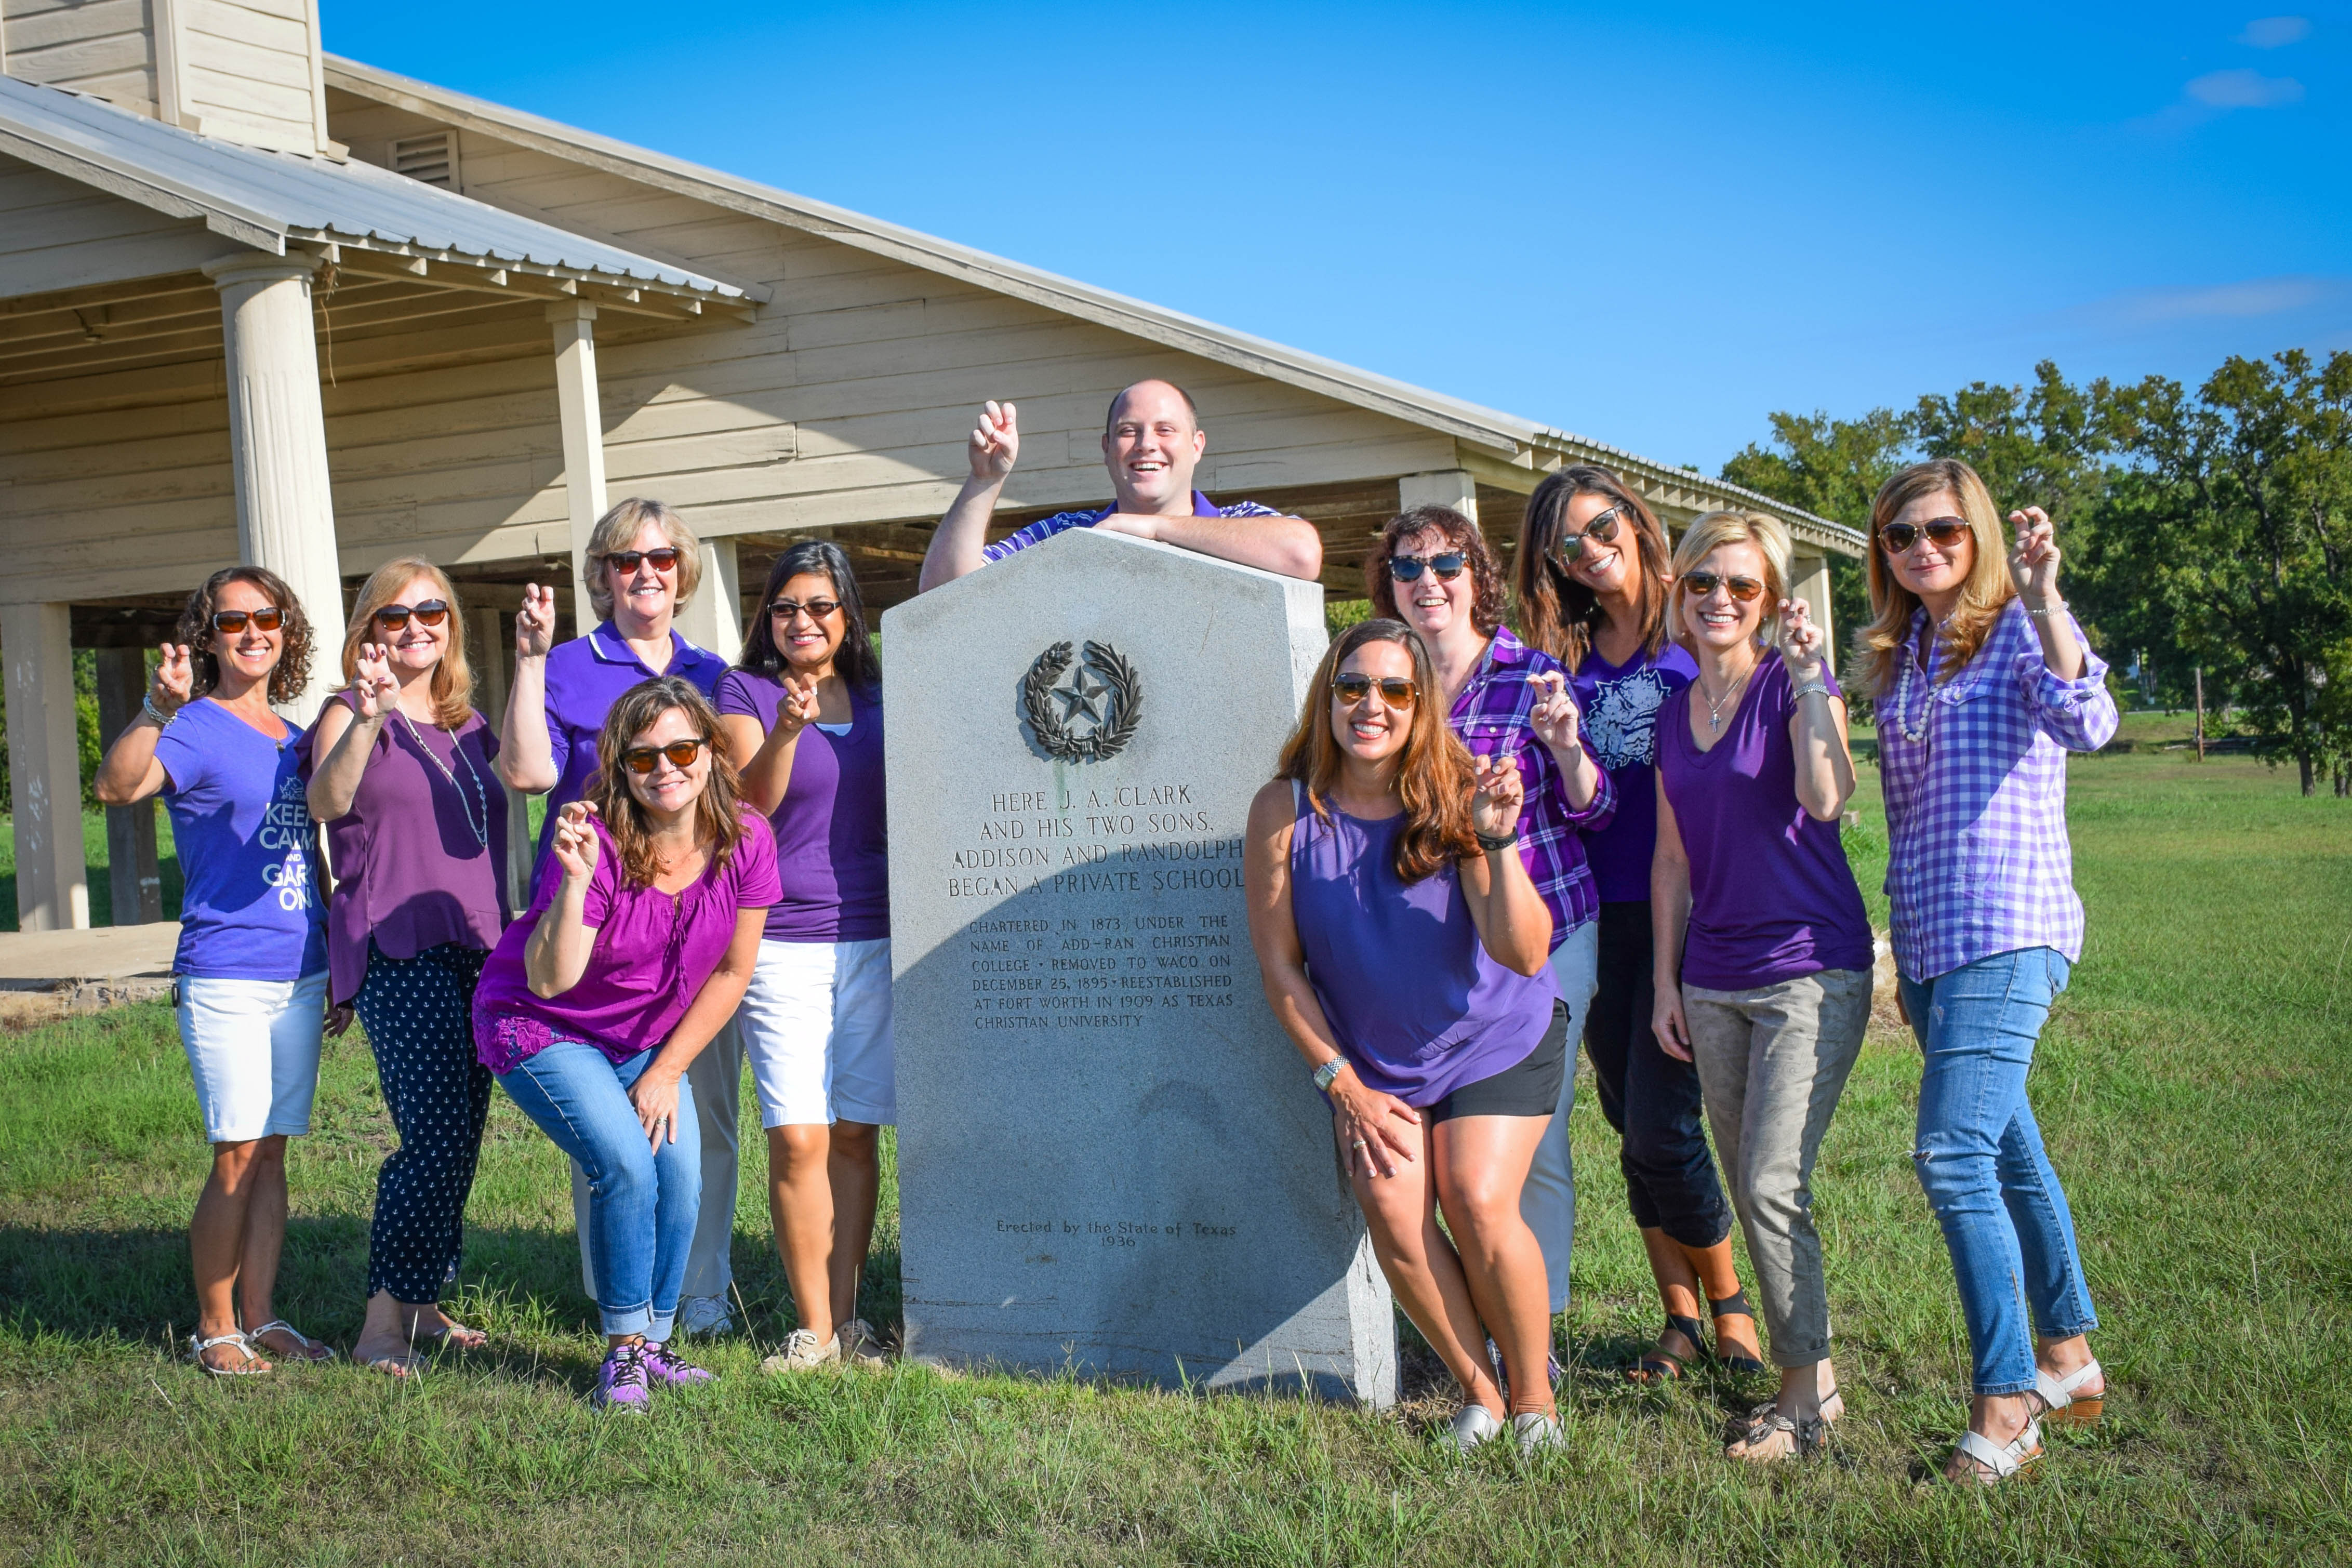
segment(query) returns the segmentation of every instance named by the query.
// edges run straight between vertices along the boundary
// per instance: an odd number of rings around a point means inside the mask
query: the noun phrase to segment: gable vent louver
[[[458,189],[458,162],[455,133],[446,131],[397,139],[391,142],[389,165],[393,172],[426,183],[454,190]]]

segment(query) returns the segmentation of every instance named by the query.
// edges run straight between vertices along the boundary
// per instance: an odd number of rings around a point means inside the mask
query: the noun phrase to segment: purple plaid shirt
[[[2078,961],[2084,934],[2084,910],[2074,886],[2064,805],[2066,751],[2094,752],[2115,734],[2120,719],[2104,680],[2107,667],[2083,641],[2086,667],[2079,680],[2061,681],[2049,668],[2023,602],[2012,600],[1975,657],[1947,683],[1934,684],[1916,668],[1918,641],[1929,623],[1920,610],[1899,655],[1911,678],[1876,703],[1883,787],[1891,848],[1885,889],[1892,901],[1892,946],[1902,973],[1916,981],[1930,980],[1979,959],[2028,947],[2050,946]]]
[[[1064,511],[1035,521],[982,550],[983,562],[993,562],[1036,544],[1067,529],[1090,527],[1117,510],[1117,503],[1096,510]],[[1284,516],[1276,509],[1247,500],[1221,507],[1210,501],[1202,492],[1192,491],[1193,516],[1235,518]]]
[[[1600,901],[1579,832],[1606,827],[1617,806],[1614,788],[1605,770],[1597,768],[1601,784],[1591,802],[1581,812],[1570,808],[1560,771],[1549,751],[1531,730],[1529,716],[1540,691],[1528,676],[1565,669],[1555,658],[1523,644],[1507,626],[1499,627],[1487,650],[1452,709],[1450,725],[1475,755],[1515,754],[1527,789],[1520,826],[1522,858],[1531,879],[1553,918],[1552,947],[1556,949],[1570,931],[1596,916]],[[1580,732],[1580,742],[1590,754],[1591,744]]]

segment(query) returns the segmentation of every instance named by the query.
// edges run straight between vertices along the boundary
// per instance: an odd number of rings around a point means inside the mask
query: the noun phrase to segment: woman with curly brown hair
[[[272,1371],[262,1352],[304,1361],[328,1361],[335,1352],[278,1318],[271,1302],[287,1220],[286,1139],[308,1132],[318,1070],[327,984],[325,910],[313,872],[314,838],[296,743],[301,734],[270,706],[296,700],[307,686],[311,627],[289,585],[262,567],[240,566],[215,573],[186,602],[175,643],[165,643],[142,712],[107,752],[93,786],[104,805],[125,805],[163,795],[186,881],[174,971],[179,1025],[215,1160],[190,1227],[199,1316],[194,1355],[210,1376],[244,1376]]]
[[[774,837],[756,812],[742,805],[718,715],[694,683],[670,675],[636,684],[613,703],[598,737],[598,770],[586,797],[562,808],[530,910],[506,931],[483,969],[472,1014],[478,1055],[519,1107],[588,1173],[595,1294],[609,1347],[593,1398],[600,1407],[644,1411],[653,1384],[687,1385],[711,1380],[669,1350],[700,1200],[699,1124],[686,1069],[734,1014],[752,973],[768,910],[781,899]]]
[[[1421,640],[1402,622],[1380,618],[1348,628],[1325,656],[1275,779],[1253,801],[1244,849],[1250,929],[1268,1002],[1332,1106],[1334,1131],[1382,1270],[1414,1323],[1460,1383],[1466,1397],[1443,1442],[1463,1450],[1507,1435],[1527,1453],[1562,1442],[1547,1367],[1550,1333],[1544,1254],[1521,1213],[1520,1188],[1560,1097],[1569,1033],[1549,965],[1552,916],[1517,851],[1525,790],[1513,757],[1472,757],[1438,714],[1432,664]],[[1498,1344],[1509,1382],[1507,1401],[1488,1355]]]

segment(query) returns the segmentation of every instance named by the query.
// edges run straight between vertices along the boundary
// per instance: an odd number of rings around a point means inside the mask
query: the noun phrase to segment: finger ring
[[[1351,1142],[1351,1147],[1356,1148],[1364,1148],[1369,1146],[1367,1141],[1361,1140],[1358,1140]]]

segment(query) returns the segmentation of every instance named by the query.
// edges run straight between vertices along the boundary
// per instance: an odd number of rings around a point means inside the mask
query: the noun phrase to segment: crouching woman
[[[691,682],[666,675],[632,687],[611,706],[598,741],[599,769],[586,798],[562,808],[531,909],[508,930],[484,967],[473,1010],[478,1053],[516,1104],[588,1173],[595,1292],[609,1347],[593,1398],[601,1407],[644,1410],[653,1385],[705,1383],[713,1375],[686,1363],[668,1349],[700,1200],[698,1125],[685,1069],[733,1015],[751,973],[767,910],[781,897],[774,847],[767,824],[741,808],[715,711]]]
[[[1516,850],[1525,790],[1513,759],[1473,758],[1446,726],[1426,652],[1402,623],[1373,619],[1348,629],[1325,657],[1276,779],[1258,793],[1248,823],[1245,859],[1251,931],[1269,1002],[1333,1107],[1334,1130],[1382,1269],[1412,1320],[1462,1385],[1466,1398],[1444,1442],[1463,1450],[1509,1432],[1527,1453],[1562,1442],[1548,1373],[1550,1321],[1545,1257],[1520,1213],[1521,1188],[1562,1089],[1568,1030],[1548,961],[1552,919]],[[1486,1347],[1499,1345],[1509,1382],[1507,1405]]]

